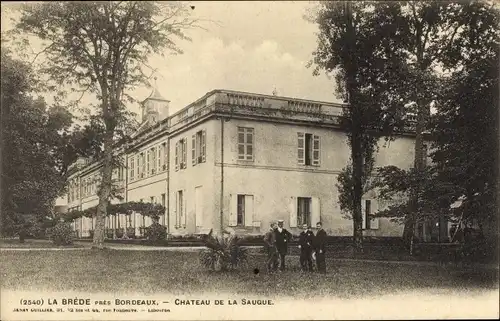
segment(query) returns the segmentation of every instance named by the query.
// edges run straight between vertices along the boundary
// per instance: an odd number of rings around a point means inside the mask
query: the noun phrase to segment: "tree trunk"
[[[429,103],[424,99],[417,99],[417,121],[415,131],[414,162],[414,168],[417,173],[423,173],[425,169],[425,159],[427,156],[425,153],[423,137],[423,133],[425,129],[429,111]],[[417,218],[419,215],[419,196],[421,188],[418,183],[412,188],[410,195],[410,214],[406,219],[403,234],[403,240],[410,248],[410,252],[412,252],[412,244]],[[416,174],[420,176],[422,174]]]
[[[98,195],[99,195],[99,203],[97,207],[96,220],[96,226],[94,232],[93,243],[93,247],[100,249],[104,249],[105,229],[105,221],[111,190],[112,169],[113,165],[112,161],[113,155],[113,133],[108,131],[104,140],[104,152],[101,184]]]
[[[363,156],[361,152],[361,141],[359,137],[360,131],[359,122],[354,120],[353,124],[354,132],[352,133],[351,144],[351,156],[353,163],[353,206],[353,234],[355,249],[359,252],[363,252],[363,227],[362,229],[363,216],[361,203],[363,194],[362,180],[363,172]],[[359,111],[355,111],[354,115],[359,118]]]
[[[353,204],[353,238],[355,249],[359,252],[363,252],[363,235],[362,224],[361,201],[363,193],[362,182],[363,170],[362,135],[362,114],[356,94],[357,90],[356,76],[358,71],[355,52],[356,34],[353,22],[353,16],[350,2],[346,2],[345,7],[347,18],[347,30],[349,34],[348,52],[349,54],[346,63],[346,86],[350,106],[351,122],[351,133],[350,137],[352,166],[353,168],[352,174],[353,184],[352,198]]]

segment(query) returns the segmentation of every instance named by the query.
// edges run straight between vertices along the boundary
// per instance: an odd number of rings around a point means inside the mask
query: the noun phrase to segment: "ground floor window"
[[[254,222],[254,195],[244,194],[230,194],[230,204],[229,226],[253,227]]]
[[[238,195],[237,198],[237,225],[244,225],[245,221],[245,195]]]
[[[309,197],[298,197],[297,200],[297,226],[301,227],[304,224],[311,225],[311,207],[312,199]]]
[[[176,227],[186,226],[185,207],[185,201],[184,192],[183,190],[179,190],[176,194]]]

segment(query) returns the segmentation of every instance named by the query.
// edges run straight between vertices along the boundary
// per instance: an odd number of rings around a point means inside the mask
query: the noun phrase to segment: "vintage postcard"
[[[141,1],[73,2],[2,2],[2,25],[0,305],[0,320],[206,320],[499,318],[498,217],[497,194],[500,9],[494,1],[321,2],[293,1],[232,2],[228,1],[191,2]]]

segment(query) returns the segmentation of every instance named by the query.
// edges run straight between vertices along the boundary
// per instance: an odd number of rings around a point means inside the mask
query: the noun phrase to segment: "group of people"
[[[310,226],[306,224],[302,225],[303,230],[300,234],[299,239],[300,259],[300,263],[302,271],[313,272],[313,259],[315,259],[317,271],[322,273],[326,273],[325,254],[327,238],[327,233],[323,230],[321,222],[316,223],[317,231],[315,235]],[[278,270],[283,272],[286,268],[285,258],[288,253],[288,247],[293,235],[283,227],[283,220],[279,220],[278,223],[271,223],[270,230],[265,234],[264,239],[265,245],[267,252],[267,260],[266,265],[268,272],[272,273]]]

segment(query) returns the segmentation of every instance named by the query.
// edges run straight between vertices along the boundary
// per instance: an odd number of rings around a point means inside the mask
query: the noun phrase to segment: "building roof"
[[[166,99],[159,93],[159,92],[157,88],[155,87],[151,93],[142,103],[143,103],[147,100],[150,99],[164,101],[170,101]]]

